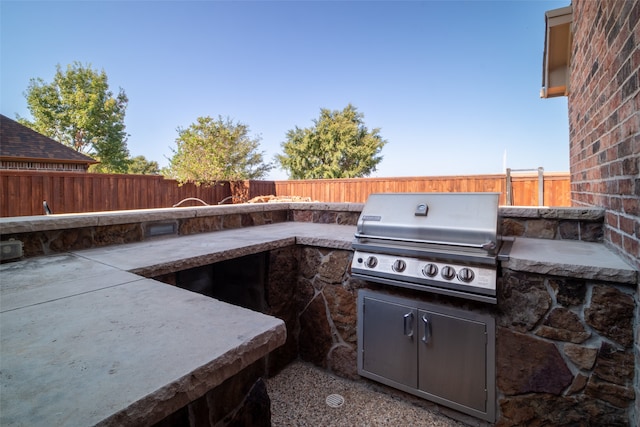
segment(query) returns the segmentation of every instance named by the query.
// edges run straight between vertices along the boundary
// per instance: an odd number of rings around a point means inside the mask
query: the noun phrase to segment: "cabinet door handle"
[[[431,339],[431,323],[426,314],[422,314],[422,320],[424,323],[424,330],[423,337],[420,339],[426,344],[428,344]]]
[[[413,313],[409,312],[411,313],[408,313],[403,316],[404,320],[404,335],[408,337],[412,337],[413,335]]]

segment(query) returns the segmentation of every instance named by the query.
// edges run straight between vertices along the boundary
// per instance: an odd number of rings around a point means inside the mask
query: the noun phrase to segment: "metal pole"
[[[512,189],[511,174],[511,170],[510,168],[506,168],[506,203],[507,207],[512,205]]]
[[[544,206],[544,168],[542,167],[538,167],[538,195],[539,203],[538,201],[539,206]]]

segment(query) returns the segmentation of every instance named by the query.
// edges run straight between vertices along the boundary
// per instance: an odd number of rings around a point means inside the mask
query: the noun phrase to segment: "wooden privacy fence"
[[[17,171],[1,170],[0,175],[0,217],[39,215],[44,213],[43,204],[45,200],[54,214],[65,213],[74,213],[171,207],[186,198],[198,198],[209,204],[215,204],[231,195],[231,190],[228,182],[208,187],[189,184],[179,186],[177,181],[165,179],[161,176],[47,172],[35,171]],[[183,206],[202,205],[196,202],[187,202]]]
[[[365,202],[369,194],[383,192],[501,192],[500,205],[508,205],[506,197],[507,183],[505,174],[488,175],[417,177],[375,178],[307,180],[275,181],[275,191],[278,196],[295,196],[308,197],[315,201],[330,202]],[[571,206],[569,173],[544,173],[543,181],[544,206],[566,207]],[[539,182],[537,174],[511,174],[511,205],[520,206],[539,206]]]
[[[46,200],[53,213],[73,213],[170,207],[187,198],[196,198],[210,204],[243,202],[257,196],[275,195],[283,197],[292,196],[307,197],[314,201],[327,202],[365,202],[369,194],[379,192],[501,192],[500,204],[506,204],[506,174],[457,176],[340,179],[316,180],[260,181],[223,182],[214,186],[197,186],[188,183],[181,186],[175,181],[158,176],[138,175],[122,175],[0,170],[0,217],[36,215],[44,214],[42,201]],[[545,173],[543,181],[544,206],[570,206],[570,189],[568,173]],[[538,206],[538,176],[534,174],[512,174],[511,196],[513,205]],[[187,202],[180,206],[201,205],[196,202]]]

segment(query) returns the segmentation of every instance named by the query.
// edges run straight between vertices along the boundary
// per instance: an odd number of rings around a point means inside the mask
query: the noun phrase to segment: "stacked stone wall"
[[[558,240],[577,240],[591,242],[602,242],[604,233],[604,210],[598,209],[591,209],[567,208],[563,209],[551,208],[524,208],[502,207],[500,211],[500,230],[503,236]]]
[[[635,398],[634,383],[635,376],[634,357],[634,323],[636,308],[634,289],[606,283],[539,275],[506,270],[499,291],[497,346],[497,378],[498,400],[501,415],[498,426],[547,425],[620,425],[632,425]]]
[[[352,256],[350,251],[306,247],[301,249],[298,283],[299,353],[301,358],[346,378],[357,379],[357,290],[363,288],[376,289],[430,302],[493,314],[498,326],[496,342],[497,362],[498,426],[553,425],[633,425],[635,396],[634,335],[637,306],[634,289],[611,283],[542,275],[505,270],[498,284],[499,302],[497,306],[379,285],[351,278],[349,272]]]
[[[264,307],[266,307],[265,313],[284,320],[287,331],[287,336],[285,344],[271,352],[267,357],[268,362],[266,375],[273,376],[290,363],[298,358],[298,351],[300,330],[299,311],[298,305],[299,294],[297,285],[300,265],[301,249],[298,245],[284,248],[270,251],[267,276],[265,283],[265,298]]]
[[[291,210],[289,217],[291,221],[307,222],[328,224],[351,225],[356,225],[361,211],[343,211],[321,210]]]
[[[225,381],[202,396],[176,411],[152,427],[158,427],[195,426],[200,427],[210,426],[221,427],[244,426],[271,427],[271,418],[270,399],[263,379],[265,367],[265,360],[261,359]]]
[[[63,252],[137,242],[156,237],[149,235],[148,230],[154,226],[161,226],[171,231],[161,237],[179,236],[279,223],[287,221],[289,214],[287,209],[279,210],[231,213],[220,215],[213,215],[181,218],[179,211],[172,218],[169,214],[166,219],[155,221],[145,221],[143,216],[139,221],[123,223],[91,226],[79,226],[30,232],[2,232],[2,241],[15,239],[23,243],[24,258],[46,255]]]
[[[131,213],[125,221],[116,214],[112,218],[101,216],[101,225],[86,225],[97,221],[92,214],[72,218],[64,217],[50,217],[48,224],[37,223],[38,231],[31,231],[31,223],[18,221],[16,225],[3,226],[0,237],[2,241],[17,240],[23,243],[24,258],[112,245],[138,242],[159,237],[172,237],[293,221],[356,226],[363,205],[303,203],[293,208],[283,205],[282,209],[258,210],[236,206],[231,208],[234,212],[208,214],[204,213],[188,216],[182,211],[137,214]],[[602,241],[604,233],[604,210],[591,208],[528,208],[500,207],[500,225],[503,236],[526,237],[565,240]],[[154,226],[169,230],[161,236],[153,236],[150,231]]]
[[[351,278],[349,272],[353,255],[352,251],[334,250],[304,246],[301,250],[301,265],[297,284],[298,292],[298,306],[300,322],[299,351],[301,358],[331,371],[341,376],[352,379],[358,378],[356,361],[357,339],[357,312],[356,308],[357,290],[366,283]]]
[[[596,206],[606,208],[604,238],[635,266],[640,268],[640,151],[640,16],[640,0],[609,0],[605,1],[573,0],[573,37],[569,93],[570,157],[572,206]]]

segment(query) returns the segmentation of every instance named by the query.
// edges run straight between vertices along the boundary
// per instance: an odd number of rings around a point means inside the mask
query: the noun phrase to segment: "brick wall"
[[[571,192],[572,206],[596,206],[606,208],[604,240],[633,265],[640,268],[640,112],[640,0],[573,0],[573,37],[569,102]]]

